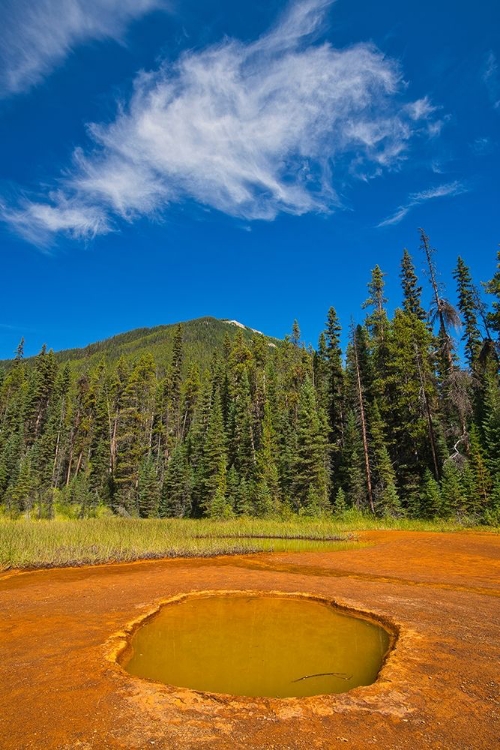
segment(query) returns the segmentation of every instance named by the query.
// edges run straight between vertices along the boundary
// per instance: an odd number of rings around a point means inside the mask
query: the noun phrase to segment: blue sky
[[[451,271],[460,253],[471,268],[476,284],[493,276],[498,242],[500,147],[500,6],[492,0],[419,0],[371,2],[364,0],[231,1],[223,0],[0,0],[0,243],[3,269],[0,305],[0,357],[10,357],[22,335],[31,355],[45,342],[54,349],[81,346],[122,331],[208,315],[234,319],[278,337],[286,334],[297,317],[305,342],[315,344],[331,304],[347,329],[351,316],[360,320],[371,268],[377,263],[385,270],[390,308],[400,304],[399,264],[403,248],[408,247],[420,272],[422,265],[417,228],[423,226],[432,239],[447,298],[455,298]]]

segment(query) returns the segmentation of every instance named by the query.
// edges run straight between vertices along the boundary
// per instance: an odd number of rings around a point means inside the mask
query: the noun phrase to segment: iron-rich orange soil
[[[165,560],[80,568],[11,573],[1,576],[0,746],[4,750],[30,748],[64,749],[149,748],[279,749],[350,748],[444,748],[458,750],[500,747],[500,536],[475,533],[448,534],[392,532],[372,532],[359,535],[372,545],[342,552],[270,554],[210,560]],[[160,601],[186,591],[233,590],[304,592],[322,596],[392,621],[400,630],[398,642],[375,684],[340,695],[300,699],[257,699],[212,695],[159,685],[126,675],[109,657],[118,642],[116,634]]]

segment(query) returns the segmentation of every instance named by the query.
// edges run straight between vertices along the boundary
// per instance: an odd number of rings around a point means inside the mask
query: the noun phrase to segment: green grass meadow
[[[449,521],[412,521],[404,519],[378,519],[351,512],[340,518],[311,519],[300,517],[284,520],[244,518],[224,521],[209,520],[101,518],[77,520],[42,520],[24,519],[16,520],[0,519],[0,570],[92,564],[172,557],[199,557],[267,551],[281,551],[307,549],[344,549],[356,545],[356,532],[363,530],[388,529],[414,531],[464,531],[463,525]],[[327,547],[311,544],[315,541],[329,542]],[[483,531],[498,533],[498,529],[479,527]]]

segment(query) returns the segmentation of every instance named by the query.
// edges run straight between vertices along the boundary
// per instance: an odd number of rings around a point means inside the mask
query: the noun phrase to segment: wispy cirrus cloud
[[[470,145],[472,152],[477,156],[486,156],[491,154],[495,151],[497,147],[497,143],[490,138],[485,136],[476,138]]]
[[[490,101],[494,109],[500,110],[500,77],[497,57],[491,49],[485,57],[482,73],[482,80],[486,87]]]
[[[166,0],[3,0],[0,4],[0,21],[2,32],[0,39],[0,98],[24,91],[43,80],[77,46],[89,40],[111,38],[120,40],[130,22],[153,10],[167,7]]]
[[[86,238],[111,230],[118,219],[130,221],[145,215],[158,215],[174,203],[189,200],[243,220],[273,220],[279,212],[299,215],[309,212],[327,212],[341,205],[339,194],[351,180],[372,178],[383,171],[400,168],[415,137],[428,137],[434,109],[428,100],[404,101],[405,88],[399,67],[372,45],[363,43],[337,50],[330,43],[317,41],[331,0],[304,0],[293,3],[275,26],[256,41],[247,44],[230,38],[203,50],[184,52],[174,64],[165,64],[153,72],[138,74],[129,104],[120,108],[113,123],[88,126],[93,148],[75,150],[71,168],[50,194],[24,200],[4,213],[4,219],[28,239],[42,244],[59,231]]]
[[[443,184],[418,192],[410,194],[407,202],[403,205],[398,207],[395,212],[386,218],[377,225],[378,228],[397,224],[415,207],[430,200],[438,198],[456,196],[468,192],[468,188],[460,181],[454,181],[452,182]]]
[[[86,205],[77,199],[69,198],[61,192],[51,192],[48,197],[53,203],[43,203],[22,199],[20,207],[12,207],[0,202],[0,217],[18,234],[28,241],[39,246],[49,245],[53,236],[58,233],[65,233],[69,236],[78,239],[109,233],[110,229],[107,215],[103,209],[96,205]]]

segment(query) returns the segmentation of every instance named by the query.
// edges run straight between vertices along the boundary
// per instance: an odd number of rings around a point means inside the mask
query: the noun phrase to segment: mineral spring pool
[[[375,681],[391,642],[390,635],[383,627],[361,617],[347,614],[329,603],[303,597],[292,598],[282,595],[219,594],[189,597],[165,605],[136,630],[121,660],[122,666],[131,674],[179,687],[238,696],[285,697],[340,693]]]

